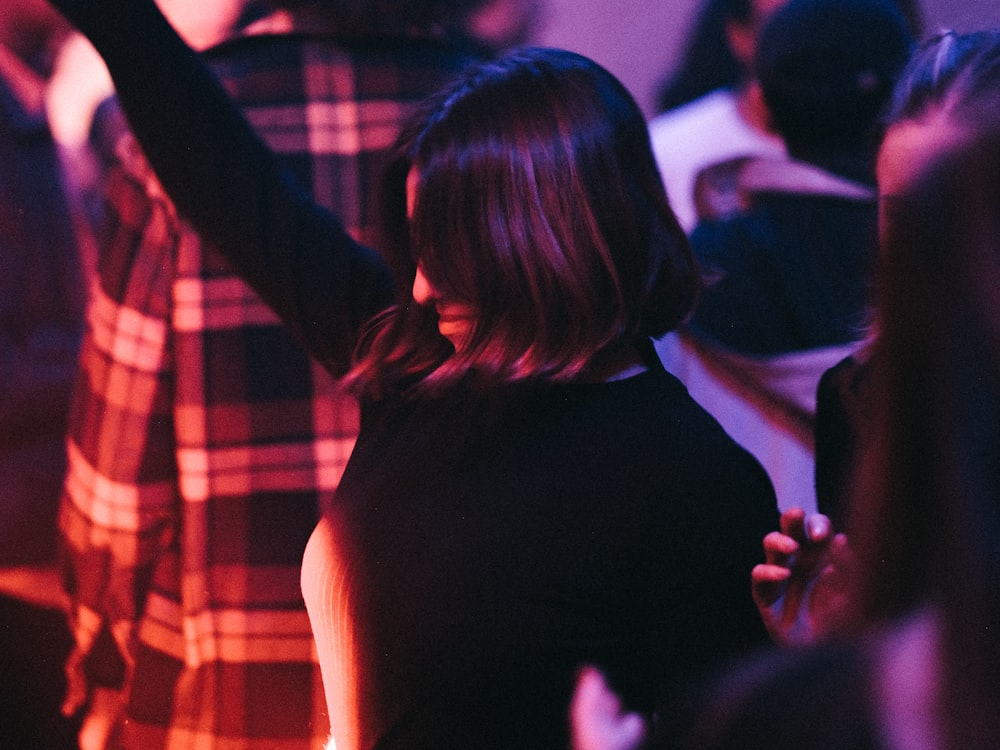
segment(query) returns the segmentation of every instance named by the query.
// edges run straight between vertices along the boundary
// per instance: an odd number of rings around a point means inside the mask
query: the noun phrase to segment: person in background
[[[70,27],[44,0],[0,3],[0,476],[0,714],[0,747],[43,747],[61,750],[75,747],[75,723],[61,717],[58,710],[64,686],[61,664],[71,646],[56,569],[57,543],[56,516],[61,478],[65,472],[64,439],[70,396],[82,331],[86,289],[86,261],[71,216],[57,151],[43,106],[53,58]]]
[[[695,178],[702,168],[734,157],[755,155],[781,157],[785,152],[783,141],[773,130],[753,67],[754,55],[759,32],[770,15],[788,0],[722,0],[706,8],[706,13],[718,13],[724,17],[724,41],[739,70],[738,80],[718,87],[687,103],[656,116],[648,124],[654,153],[672,208],[685,231],[692,232],[699,219],[694,200]]]
[[[762,626],[748,594],[743,566],[760,555],[753,530],[776,521],[773,492],[760,469],[659,365],[648,342],[684,318],[699,284],[685,236],[671,213],[651,154],[643,115],[621,83],[592,61],[568,51],[528,48],[476,66],[432,98],[404,131],[390,192],[397,232],[382,247],[389,261],[349,240],[337,220],[285,184],[274,162],[197,63],[148,5],[132,0],[59,0],[107,59],[125,110],[162,182],[184,215],[220,246],[310,350],[362,398],[362,429],[337,494],[307,545],[301,570],[338,748],[564,748],[569,740],[565,714],[577,666],[591,660],[606,666],[632,706],[649,707],[702,672],[761,643]],[[704,545],[725,551],[704,565],[685,554]]]
[[[329,736],[329,722],[313,640],[298,581],[304,544],[339,482],[358,429],[357,405],[306,353],[214,247],[177,214],[113,102],[100,107],[96,125],[105,165],[104,221],[100,237],[100,278],[92,302],[69,432],[69,464],[60,518],[76,648],[67,665],[72,679],[64,711],[86,713],[79,740],[83,748],[275,747],[321,748]],[[354,238],[374,242],[378,179],[403,121],[413,104],[456,74],[482,48],[461,30],[478,2],[340,2],[252,4],[241,0],[160,0],[163,11],[205,59],[300,188],[339,215]]]
[[[737,87],[744,77],[744,72],[727,39],[727,27],[732,6],[730,0],[707,0],[700,10],[687,36],[681,60],[677,68],[664,83],[657,98],[658,112],[662,113],[684,105],[718,89]]]
[[[657,112],[663,113],[688,103],[719,89],[735,88],[741,85],[745,77],[745,66],[738,61],[727,38],[731,24],[745,19],[745,11],[730,0],[707,0],[700,10],[688,35],[680,63],[663,84],[657,98]],[[923,25],[922,16],[917,0],[899,0],[898,4],[908,21],[911,31],[915,38],[921,38]]]
[[[869,363],[870,423],[861,432],[846,534],[835,533],[827,519],[797,509],[783,513],[781,530],[765,537],[768,562],[753,569],[754,595],[776,640],[799,648],[764,655],[726,677],[708,696],[688,746],[706,749],[746,747],[748,736],[762,747],[914,749],[989,748],[1000,744],[995,706],[1000,695],[1000,643],[996,637],[1000,484],[1000,385],[997,292],[1000,242],[1000,29],[963,34],[945,33],[922,44],[905,69],[895,92],[878,160],[881,248],[876,309],[879,331]],[[578,750],[626,750],[636,717],[623,709],[597,674],[577,691]]]
[[[784,4],[783,0],[706,0],[690,35],[680,66],[665,85],[659,101],[662,112],[650,121],[650,131],[656,156],[672,205],[686,231],[692,231],[703,214],[695,196],[695,184],[700,171],[717,163],[740,157],[777,157],[783,155],[783,141],[775,131],[754,70],[754,56],[759,33],[770,13]],[[904,15],[912,35],[919,38],[923,24],[919,4],[914,0],[897,0],[896,4]]]
[[[822,643],[806,651],[754,667],[757,677],[736,690],[724,712],[707,715],[703,747],[726,747],[765,716],[774,736],[810,738],[801,747],[859,746],[858,735],[877,748],[961,748],[998,746],[1000,734],[996,713],[1000,646],[994,629],[1000,607],[997,592],[1000,420],[996,289],[1000,231],[999,32],[987,31],[963,35],[947,34],[926,44],[913,60],[898,93],[878,162],[882,213],[882,248],[877,297],[878,332],[871,359],[872,422],[862,433],[846,533],[852,552],[845,565],[838,557],[832,529],[805,536],[792,529],[768,539],[770,566],[754,575],[759,587],[770,568],[781,585],[772,589],[796,617],[784,616],[783,623]],[[842,606],[817,614],[816,607],[827,607],[815,585],[832,567],[841,571]]]
[[[666,338],[658,346],[663,361],[732,435],[762,462],[774,482],[782,510],[799,506],[815,511],[814,468],[814,422],[817,385],[823,372],[853,351],[864,336],[869,297],[870,269],[877,255],[877,214],[874,161],[880,115],[913,42],[904,17],[891,0],[793,0],[772,15],[761,36],[755,64],[764,97],[791,156],[783,159],[741,158],[715,165],[700,176],[718,219],[701,222],[691,237],[693,250],[711,279],[680,335]]]
[[[863,457],[871,449],[879,401],[875,375],[881,325],[874,324],[863,356],[853,355],[827,373],[857,381],[857,391],[846,408],[839,393],[829,397],[842,411],[839,417],[831,417],[840,427],[829,432],[833,445],[818,446],[817,461],[825,455],[832,482],[844,496],[833,524],[826,514],[812,516],[797,508],[784,514],[780,531],[766,535],[765,545],[768,561],[754,570],[755,597],[774,638],[780,642],[809,643],[838,628],[840,606],[830,606],[830,595],[814,596],[813,577],[852,566],[847,537],[833,530],[849,526],[852,520],[849,501],[856,493],[857,472]],[[892,195],[903,188],[933,150],[942,122],[958,125],[970,121],[977,126],[978,111],[996,90],[990,75],[1000,56],[1000,31],[990,30],[966,34],[944,33],[924,43],[904,71],[886,114],[886,132],[878,158],[879,191],[885,196],[880,217],[882,234],[888,233]]]
[[[478,4],[474,4],[467,16],[464,29],[468,35],[495,53],[530,43],[540,26],[544,22],[545,8],[542,0],[485,0]]]

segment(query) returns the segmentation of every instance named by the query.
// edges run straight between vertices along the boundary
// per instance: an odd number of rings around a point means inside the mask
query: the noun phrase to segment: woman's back
[[[692,678],[762,644],[767,639],[747,590],[747,572],[760,556],[757,538],[775,524],[773,490],[759,466],[720,429],[667,372],[655,370],[610,383],[523,387],[484,396],[473,393],[367,408],[360,436],[335,503],[311,543],[303,567],[304,589],[314,622],[328,623],[314,632],[327,672],[339,671],[349,650],[354,666],[346,675],[355,707],[349,710],[332,695],[331,715],[350,717],[334,736],[350,736],[356,710],[361,747],[549,747],[567,746],[565,715],[576,670],[584,663],[603,664],[632,703],[645,709]],[[714,547],[727,550],[722,560],[704,554]],[[323,587],[340,592],[330,599]]]

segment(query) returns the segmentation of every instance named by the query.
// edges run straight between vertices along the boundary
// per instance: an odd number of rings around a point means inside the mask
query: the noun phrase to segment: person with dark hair
[[[868,345],[824,374],[818,391],[817,412],[817,444],[816,471],[818,510],[840,526],[847,520],[852,477],[860,433],[868,429],[873,416],[875,399],[871,391],[871,354],[878,336],[878,322],[873,322],[868,337]],[[980,70],[966,80],[963,75],[969,58],[979,54],[981,47],[988,47],[990,31],[976,34],[959,35],[949,33],[929,41],[910,64],[908,71],[897,86],[883,119],[889,128],[898,123],[920,123],[938,111],[946,111],[946,100],[953,92],[964,98],[971,98],[972,86],[985,77]],[[894,171],[880,174],[880,183],[884,183],[905,167],[905,160],[897,159]]]
[[[1000,467],[1000,338],[996,290],[1000,284],[1000,30],[946,34],[925,42],[911,59],[895,91],[878,160],[881,201],[881,257],[877,277],[877,334],[870,363],[871,422],[861,432],[846,536],[833,534],[826,519],[797,510],[783,515],[781,531],[765,538],[769,563],[754,570],[755,593],[764,607],[773,606],[771,624],[778,639],[811,647],[766,654],[726,677],[710,695],[688,746],[707,750],[746,747],[748,736],[760,747],[923,749],[991,748],[1000,745],[997,616]],[[598,722],[606,736],[629,733],[637,717],[614,711],[613,696],[590,686],[586,705],[604,710]],[[578,750],[627,750],[635,745],[589,745]]]
[[[930,148],[943,136],[957,138],[964,129],[981,128],[980,115],[992,102],[997,83],[990,78],[1000,64],[1000,31],[992,30],[959,35],[949,31],[924,43],[910,61],[897,86],[886,113],[886,134],[879,152],[878,169],[879,190],[883,195],[882,234],[891,230],[891,196],[906,187],[911,177],[936,153]],[[828,547],[845,547],[846,537],[832,534],[833,527],[825,516],[809,517],[818,533],[805,534],[801,520],[807,517],[801,510],[794,510],[795,522],[783,521],[781,534],[769,534],[764,543],[769,562],[754,570],[755,596],[775,639],[810,641],[833,628],[824,621],[837,616],[815,616],[798,586],[792,586],[790,601],[785,595],[790,572],[796,575],[795,583],[808,582],[829,555]],[[872,449],[880,399],[876,389],[882,325],[876,318],[866,349],[867,357],[849,357],[830,372],[838,384],[843,378],[856,385],[847,409],[841,402],[844,397],[830,394],[829,401],[843,410],[829,420],[839,428],[829,431],[838,439],[830,445],[817,445],[817,464],[824,457],[833,483],[845,497],[837,507],[847,525],[852,523],[851,501],[856,495],[857,475],[865,455]],[[809,565],[799,559],[793,572],[788,567],[800,545],[810,548]],[[817,605],[829,611],[830,607],[820,601]]]
[[[568,745],[566,710],[580,663],[604,665],[631,705],[645,711],[698,675],[755,647],[767,638],[746,588],[745,572],[760,553],[753,535],[777,521],[773,492],[760,466],[728,437],[657,362],[649,343],[687,315],[699,281],[685,237],[670,210],[651,154],[642,113],[621,83],[594,62],[568,51],[529,48],[474,67],[434,99],[403,134],[386,201],[400,230],[382,245],[390,263],[350,240],[337,220],[287,185],[267,152],[148,3],[131,0],[59,0],[106,58],[127,115],[162,182],[184,215],[222,249],[312,353],[362,397],[362,429],[339,489],[306,548],[301,576],[323,670],[336,748],[554,748]],[[710,545],[725,552],[693,566],[691,554]]]
[[[778,158],[784,155],[784,142],[771,118],[767,101],[763,98],[754,58],[760,32],[770,14],[785,3],[781,0],[707,0],[689,37],[679,69],[670,80],[660,98],[662,112],[649,122],[654,151],[673,207],[686,231],[690,233],[707,214],[705,205],[696,198],[696,183],[699,172],[718,163],[740,158]],[[917,0],[895,0],[913,37],[920,36],[923,23]]]
[[[847,573],[845,605],[837,614],[843,624],[834,631],[851,637],[847,644],[822,645],[787,664],[772,665],[740,701],[733,701],[721,737],[742,736],[746,717],[768,711],[777,727],[799,727],[796,715],[832,716],[848,703],[858,704],[855,726],[867,730],[873,748],[943,748],[996,747],[1000,741],[1000,729],[995,710],[1000,691],[996,676],[1000,657],[994,627],[997,620],[997,504],[1000,458],[1000,374],[997,369],[997,262],[1000,255],[1000,119],[997,72],[1000,68],[1000,33],[993,31],[961,35],[948,34],[928,44],[915,58],[900,90],[878,163],[883,217],[877,315],[879,331],[871,361],[872,424],[860,437],[857,474],[846,529],[855,555]],[[762,697],[779,682],[801,686],[807,679],[811,686],[804,698],[777,707]],[[826,563],[811,557],[811,568],[786,559],[775,567],[792,570],[805,586]],[[803,747],[842,747],[847,727],[828,722],[823,735],[828,741]],[[813,543],[822,550],[830,538],[826,534]]]
[[[873,156],[877,143],[879,118],[913,43],[905,18],[894,2],[869,2],[849,0],[840,3],[799,1],[785,6],[764,28],[756,52],[756,69],[773,123],[794,159],[818,165],[835,174],[871,184],[873,174]]]
[[[761,34],[756,63],[763,94],[791,155],[787,159],[739,159],[713,166],[699,177],[699,193],[717,206],[718,218],[701,223],[690,238],[696,255],[711,278],[681,336],[668,338],[659,346],[666,365],[737,440],[757,456],[772,477],[782,509],[799,506],[815,510],[814,471],[814,421],[817,384],[823,372],[856,349],[865,332],[871,266],[877,254],[877,208],[873,169],[879,117],[913,42],[905,19],[891,0],[793,0],[773,15]]]
[[[717,38],[711,40],[694,37],[690,49],[700,54],[691,63],[701,75],[703,64],[700,57],[724,44],[737,67],[735,80],[721,82],[692,101],[656,116],[649,123],[652,146],[672,207],[685,231],[690,233],[697,224],[699,217],[694,199],[695,177],[704,167],[736,157],[757,156],[781,157],[785,154],[783,142],[773,130],[753,67],[753,58],[759,32],[770,15],[788,0],[710,0],[703,12],[706,19],[720,17],[716,27]]]
[[[732,21],[746,21],[752,9],[749,0],[707,0],[700,10],[687,36],[679,66],[664,83],[657,97],[658,112],[665,112],[688,103],[721,88],[732,88],[740,85],[744,77],[744,68],[736,58],[730,45],[727,41],[727,25]]]
[[[737,88],[744,83],[746,71],[745,60],[738,59],[734,49],[740,46],[727,41],[727,35],[732,33],[732,24],[747,26],[753,20],[754,10],[752,0],[707,0],[701,9],[689,34],[679,66],[663,85],[657,97],[658,111],[664,112],[688,103],[719,89]],[[923,23],[918,0],[897,0],[897,4],[906,17],[912,33],[916,38],[921,36]]]
[[[181,217],[165,194],[113,101],[102,106],[96,129],[106,165],[100,276],[90,312],[69,434],[69,468],[60,515],[76,648],[67,665],[72,680],[64,711],[86,714],[79,741],[84,750],[107,745],[145,750],[183,746],[321,748],[330,734],[321,674],[299,582],[302,552],[325,504],[335,491],[358,431],[358,405],[314,362],[214,247]],[[455,76],[483,48],[458,29],[471,3],[330,2],[257,4],[215,1],[210,14],[196,3],[159,0],[162,11],[202,52],[207,62],[299,187],[339,215],[354,238],[371,243],[375,240],[378,179],[405,118],[418,101]],[[445,32],[432,23],[439,5]]]

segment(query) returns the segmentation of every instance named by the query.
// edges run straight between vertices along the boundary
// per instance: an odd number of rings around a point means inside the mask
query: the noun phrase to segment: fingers
[[[819,513],[808,514],[801,508],[792,508],[782,513],[780,520],[780,526],[781,532],[799,541],[823,541],[831,534],[832,524],[828,517]]]
[[[632,750],[640,745],[645,735],[645,721],[636,713],[624,713],[618,696],[610,689],[603,675],[597,668],[587,666],[580,670],[570,710],[574,750]]]
[[[754,583],[766,584],[773,583],[782,583],[788,580],[791,575],[791,572],[788,567],[769,564],[758,564],[753,569],[751,573],[751,578]]]
[[[805,551],[819,550],[829,545],[832,540],[832,522],[823,514],[807,514],[799,507],[783,513],[780,520],[780,531],[771,532],[764,539],[764,548],[767,562],[771,564],[790,565],[795,554],[801,549]]]
[[[783,512],[780,517],[779,526],[781,532],[794,538],[805,538],[804,527],[804,520],[806,516],[804,509],[800,508],[792,508]]]
[[[837,565],[841,567],[845,567],[851,564],[854,559],[853,551],[849,544],[847,536],[841,532],[833,536],[830,543],[830,553],[832,561]]]
[[[89,687],[81,666],[82,656],[78,650],[74,650],[65,664],[64,671],[66,679],[66,694],[61,709],[63,715],[69,717],[74,716],[84,705],[88,697]]]
[[[830,536],[832,528],[832,524],[829,518],[822,514],[810,514],[805,521],[805,531],[808,539],[812,542],[817,543],[826,541]]]
[[[614,750],[632,750],[640,745],[645,738],[646,730],[645,722],[638,714],[630,713],[622,716],[615,728],[611,739],[614,744]]]
[[[763,541],[766,562],[771,565],[787,566],[800,547],[799,543],[793,537],[778,531],[774,531],[767,534]]]
[[[765,563],[755,566],[751,573],[751,591],[753,599],[769,632],[780,643],[808,642],[814,635],[812,591],[819,577],[824,578],[822,613],[833,612],[843,608],[836,598],[839,587],[835,571],[841,567],[840,559],[847,559],[851,554],[844,534],[834,534],[829,518],[821,514],[807,514],[802,508],[792,508],[781,514],[780,530],[771,532],[764,537]]]
[[[600,671],[593,666],[586,666],[579,671],[576,689],[573,700],[573,710],[588,713],[595,713],[609,711],[613,712],[617,710],[617,698],[609,689]]]
[[[751,573],[751,592],[758,609],[767,609],[780,599],[784,592],[788,581],[792,575],[789,568],[784,566],[768,564],[759,564],[754,567]]]
[[[112,745],[112,739],[120,728],[126,701],[125,692],[102,688],[95,688],[90,708],[84,717],[78,735],[78,742],[80,750],[104,750]]]

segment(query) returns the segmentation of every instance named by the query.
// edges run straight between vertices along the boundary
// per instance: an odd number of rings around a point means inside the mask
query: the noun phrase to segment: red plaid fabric
[[[59,515],[77,648],[72,661],[94,682],[115,682],[116,662],[124,660],[129,696],[124,744],[137,748],[320,748],[328,737],[326,706],[309,623],[301,597],[299,575],[302,552],[321,510],[336,488],[357,432],[357,407],[291,339],[268,308],[230,270],[224,261],[177,217],[129,134],[116,137],[107,180],[107,218],[102,237],[98,287],[91,302],[68,438],[69,468]],[[300,183],[339,214],[357,237],[370,240],[372,199],[381,163],[413,101],[438,86],[467,59],[430,43],[382,44],[365,49],[339,47],[332,37],[284,33],[255,35],[225,43],[207,55],[219,77]]]

